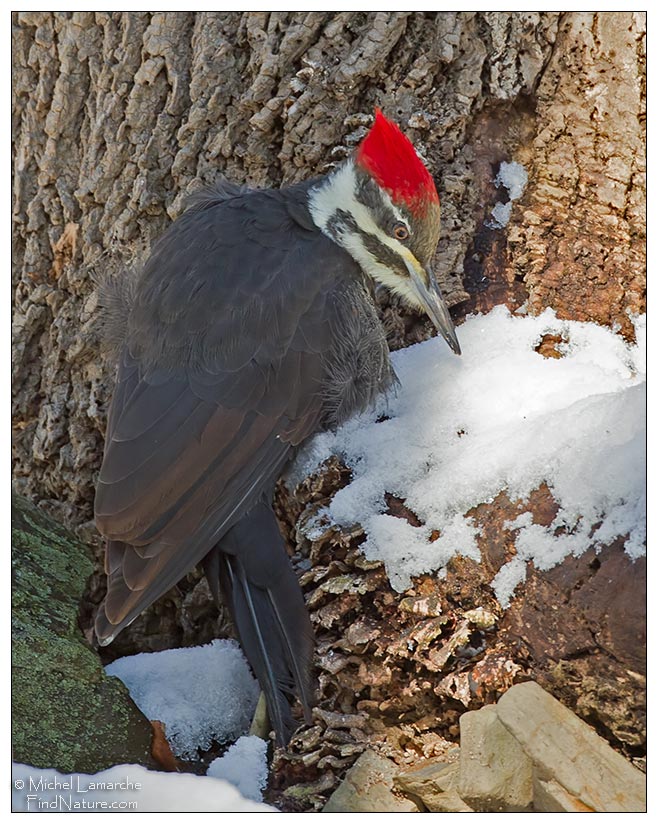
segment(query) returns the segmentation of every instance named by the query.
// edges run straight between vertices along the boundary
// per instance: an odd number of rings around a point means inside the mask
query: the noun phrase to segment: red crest
[[[410,140],[404,135],[396,124],[384,116],[380,109],[376,107],[374,124],[358,148],[356,154],[356,162],[374,178],[380,186],[388,191],[394,201],[404,201],[413,213],[422,214],[430,202],[438,203],[439,199],[433,179],[425,166],[418,156]]]

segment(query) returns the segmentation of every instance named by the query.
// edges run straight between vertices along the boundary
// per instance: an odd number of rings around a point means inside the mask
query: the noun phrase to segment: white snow
[[[248,730],[259,696],[259,688],[237,643],[231,640],[216,640],[206,646],[168,650],[154,653],[144,653],[116,660],[106,668],[106,672],[119,678],[127,687],[132,698],[147,718],[161,721],[165,726],[166,736],[175,755],[184,758],[194,758],[198,750],[207,750],[213,741],[221,743],[232,741]]]
[[[508,224],[511,215],[512,203],[522,196],[528,181],[528,176],[524,167],[516,162],[508,162],[502,161],[499,170],[494,182],[497,188],[504,187],[508,190],[509,201],[505,203],[497,203],[492,210],[493,221],[486,224],[492,228],[502,228]]]
[[[528,182],[528,176],[524,167],[520,164],[516,162],[509,162],[503,161],[500,165],[499,171],[495,179],[495,183],[498,188],[502,186],[508,189],[509,196],[512,201],[517,200],[521,197]]]
[[[645,445],[645,316],[635,319],[637,345],[630,345],[607,328],[588,323],[558,320],[551,309],[536,317],[514,317],[502,306],[487,315],[470,317],[458,330],[463,356],[455,357],[439,337],[393,354],[392,359],[401,384],[397,396],[342,427],[338,432],[319,435],[299,456],[290,478],[306,476],[333,453],[340,457],[353,469],[353,481],[335,495],[328,515],[339,525],[362,524],[368,536],[362,548],[369,560],[384,560],[391,584],[400,592],[410,586],[412,575],[441,570],[456,553],[478,558],[477,529],[466,513],[506,489],[511,499],[524,499],[545,481],[560,508],[554,522],[548,529],[532,523],[528,515],[514,523],[518,556],[501,570],[493,583],[501,604],[507,605],[529,561],[546,570],[571,554],[578,555],[593,543],[604,545],[622,535],[627,553],[634,558],[645,552],[646,528]],[[401,497],[423,522],[421,528],[386,514],[385,493]],[[562,335],[561,359],[546,358],[534,351],[544,334]],[[429,541],[433,530],[441,532],[437,541]]]
[[[239,739],[220,757],[214,760],[208,767],[207,775],[227,781],[239,791],[243,797],[258,802],[262,801],[262,793],[266,786],[268,775],[267,752],[267,742],[256,736],[244,736]]]
[[[226,781],[218,778],[179,773],[166,773],[150,771],[140,765],[119,765],[93,775],[79,774],[62,774],[52,769],[45,769],[19,764],[12,764],[12,811],[31,812],[107,811],[164,812],[275,812],[274,808],[244,798],[237,789]]]
[[[512,204],[511,200],[506,203],[502,203],[500,202],[495,205],[491,211],[494,220],[489,223],[491,228],[502,228],[508,224],[511,216]]]

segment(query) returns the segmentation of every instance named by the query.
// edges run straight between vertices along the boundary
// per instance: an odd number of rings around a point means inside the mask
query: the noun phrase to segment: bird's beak
[[[433,272],[430,266],[423,268],[418,264],[417,266],[405,259],[406,264],[416,294],[425,311],[438,331],[442,336],[455,354],[460,355],[461,349],[456,334],[454,326]]]

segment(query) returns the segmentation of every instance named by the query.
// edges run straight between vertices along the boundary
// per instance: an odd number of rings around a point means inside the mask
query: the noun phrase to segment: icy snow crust
[[[174,754],[182,758],[194,758],[199,750],[207,750],[213,741],[221,743],[234,740],[248,729],[258,700],[259,688],[237,643],[231,640],[216,640],[205,646],[175,649],[152,653],[144,653],[119,659],[106,667],[106,672],[119,678],[127,687],[133,700],[147,718],[165,723],[166,735]]]
[[[524,580],[527,561],[548,570],[569,555],[579,555],[594,543],[602,545],[626,535],[625,550],[633,559],[645,553],[646,527],[645,442],[645,316],[635,320],[637,344],[632,346],[608,329],[594,324],[558,320],[551,309],[536,317],[514,317],[502,306],[487,315],[470,317],[458,330],[463,356],[455,357],[438,337],[393,354],[392,358],[401,386],[395,398],[381,400],[377,408],[347,423],[338,432],[321,434],[300,454],[290,480],[311,474],[323,460],[336,453],[353,469],[353,481],[335,495],[327,514],[338,525],[362,524],[368,536],[362,548],[368,559],[384,561],[391,584],[400,592],[410,586],[412,576],[442,569],[456,553],[479,559],[476,525],[464,513],[506,490],[511,499],[524,499],[543,482],[547,483],[560,509],[550,528],[534,524],[529,513],[508,526],[516,531],[517,556],[498,573],[493,584],[500,603],[507,607],[517,584]],[[402,498],[424,523],[420,528],[385,513],[385,492]],[[544,334],[562,335],[561,359],[546,358],[534,351]],[[429,537],[437,529],[441,536],[431,544]]]

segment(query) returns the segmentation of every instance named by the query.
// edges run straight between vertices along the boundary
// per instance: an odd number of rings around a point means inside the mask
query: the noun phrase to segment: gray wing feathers
[[[117,385],[109,416],[104,459],[98,484],[95,508],[98,528],[107,538],[108,595],[97,622],[98,637],[105,642],[204,558],[222,536],[270,490],[293,448],[323,425],[322,383],[334,328],[335,290],[359,276],[354,263],[329,240],[295,223],[284,204],[270,193],[234,191],[226,198],[206,198],[178,220],[159,241],[137,282],[127,323]]]

